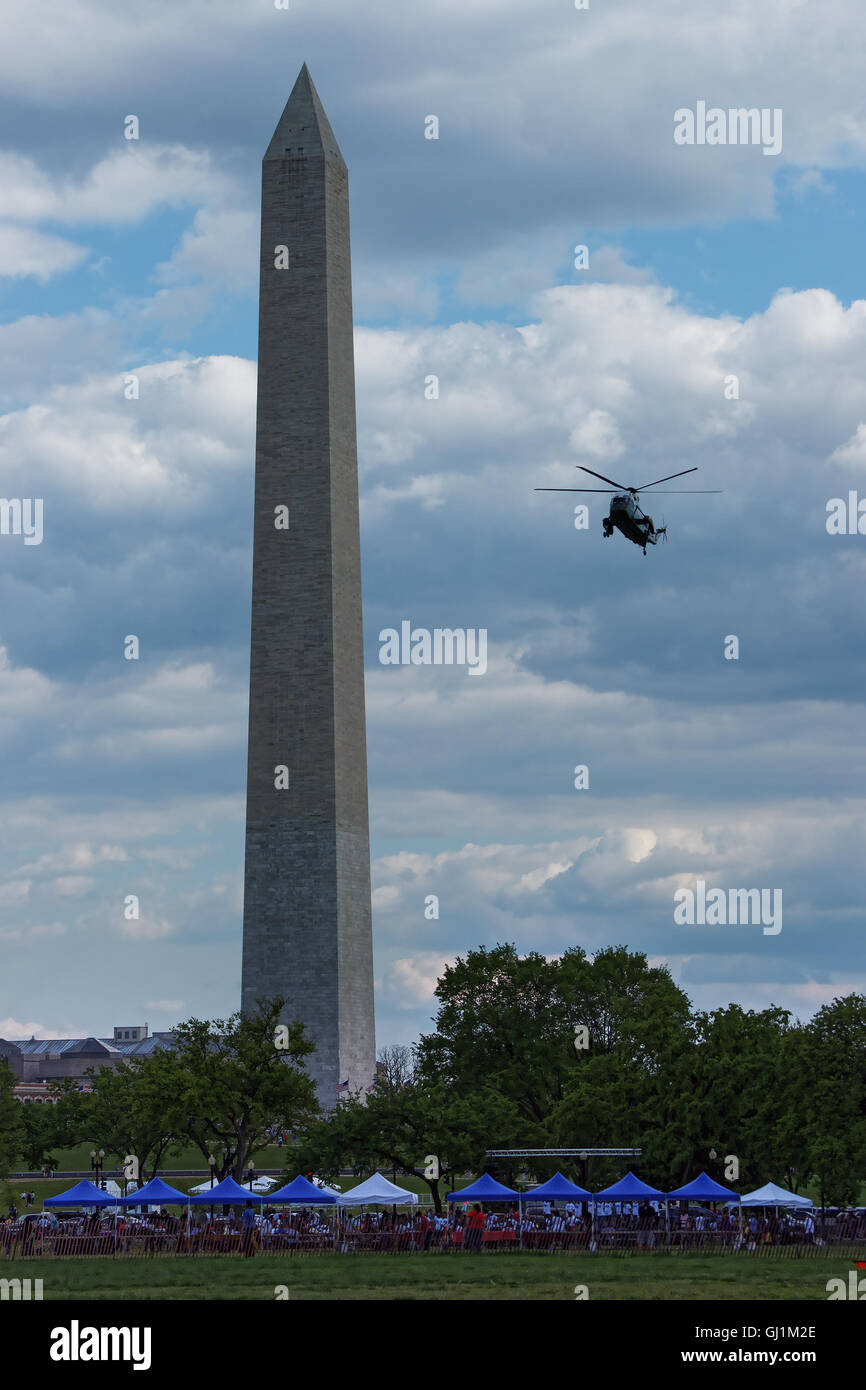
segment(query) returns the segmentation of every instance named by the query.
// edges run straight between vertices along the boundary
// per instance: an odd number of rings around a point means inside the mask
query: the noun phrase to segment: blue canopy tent
[[[159,1176],[154,1176],[147,1184],[117,1201],[118,1208],[127,1209],[142,1206],[189,1205],[189,1195],[167,1185]],[[115,1229],[115,1245],[116,1243],[116,1227]]]
[[[591,1201],[596,1202],[603,1200],[626,1200],[640,1198],[659,1200],[664,1200],[667,1194],[648,1185],[630,1171],[622,1179],[597,1193],[593,1195]]]
[[[742,1239],[742,1206],[740,1194],[726,1188],[711,1178],[703,1171],[698,1177],[682,1187],[668,1194],[669,1200],[688,1201],[692,1200],[699,1201],[703,1200],[724,1201],[729,1204],[736,1203],[739,1207],[739,1218],[740,1230]]]
[[[66,1192],[45,1199],[42,1207],[61,1207],[65,1206],[84,1207],[99,1207],[116,1206],[119,1200],[86,1179],[80,1181],[73,1187]]]
[[[311,1207],[316,1206],[336,1207],[338,1196],[331,1190],[318,1187],[303,1175],[298,1175],[295,1179],[280,1188],[268,1197],[268,1203],[296,1203]],[[335,1250],[337,1245],[337,1224],[334,1220],[331,1224],[333,1245]]]
[[[241,1186],[230,1176],[228,1176],[208,1191],[191,1194],[187,1200],[190,1205],[213,1207],[219,1205],[244,1205],[248,1202],[258,1203],[260,1209],[263,1202],[267,1199],[262,1195]]]
[[[586,1201],[591,1199],[592,1193],[573,1183],[558,1171],[553,1177],[543,1184],[523,1194],[523,1200],[540,1200],[544,1201],[567,1200],[575,1200]]]
[[[472,1201],[477,1202],[502,1201],[514,1198],[520,1200],[521,1195],[516,1191],[505,1186],[487,1174],[483,1175],[468,1187],[447,1194],[447,1201]]]
[[[188,1204],[189,1200],[188,1195],[168,1185],[156,1175],[143,1187],[118,1200],[118,1206],[125,1208],[139,1206]]]
[[[727,1188],[716,1182],[703,1171],[698,1177],[682,1187],[667,1194],[670,1200],[691,1201],[711,1200],[716,1201],[740,1201],[739,1194]]]
[[[119,1204],[119,1200],[104,1190],[96,1186],[88,1180],[83,1179],[66,1192],[44,1199],[43,1208],[70,1206],[83,1207],[116,1208]],[[114,1238],[116,1247],[117,1234],[115,1222]]]
[[[591,1247],[593,1247],[595,1238],[594,1233],[596,1205],[599,1201],[617,1201],[641,1199],[648,1200],[665,1200],[665,1224],[667,1241],[669,1226],[667,1195],[645,1183],[630,1171],[622,1179],[597,1193],[591,1197],[591,1211],[593,1231],[591,1237]]]
[[[490,1175],[485,1173],[468,1187],[447,1194],[447,1202],[475,1202],[480,1203],[502,1201],[516,1199],[518,1203],[519,1223],[519,1239],[521,1250],[523,1241],[522,1218],[522,1195],[500,1183]]]
[[[319,1188],[302,1175],[300,1175],[267,1197],[268,1204],[283,1202],[293,1203],[297,1202],[312,1206],[336,1205],[337,1196],[325,1189]]]
[[[244,1204],[249,1201],[261,1203],[266,1200],[272,1200],[239,1185],[231,1176],[228,1176],[208,1191],[190,1195],[188,1199],[189,1204],[207,1206],[229,1204]]]

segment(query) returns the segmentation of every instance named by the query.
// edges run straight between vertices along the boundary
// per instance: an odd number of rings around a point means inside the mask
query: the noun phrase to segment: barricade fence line
[[[797,1231],[781,1229],[754,1232],[736,1225],[724,1230],[695,1230],[673,1224],[667,1231],[663,1224],[621,1224],[612,1221],[580,1224],[570,1229],[540,1228],[524,1223],[489,1225],[487,1229],[467,1232],[459,1221],[435,1228],[429,1220],[424,1224],[397,1219],[396,1227],[364,1217],[338,1221],[335,1226],[313,1225],[302,1218],[285,1228],[246,1231],[232,1229],[187,1231],[179,1221],[176,1229],[108,1228],[41,1232],[32,1228],[0,1227],[0,1259],[88,1256],[135,1258],[235,1255],[244,1259],[264,1254],[303,1256],[338,1253],[448,1253],[452,1254],[571,1253],[587,1256],[676,1255],[683,1256],[741,1256],[804,1259],[839,1258],[866,1259],[866,1231],[831,1231],[819,1227],[807,1240]]]

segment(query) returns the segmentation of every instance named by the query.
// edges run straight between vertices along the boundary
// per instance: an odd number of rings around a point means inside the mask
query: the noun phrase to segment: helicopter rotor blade
[[[698,471],[697,465],[690,468],[674,474],[655,480],[655,482],[642,485],[635,490],[639,492],[645,490],[650,487],[654,487],[658,483],[671,480],[677,477],[682,476],[693,471]]]
[[[615,489],[619,491],[631,491],[635,490],[623,485],[579,464],[579,468],[593,476],[609,483]]]
[[[608,489],[580,488],[559,488],[537,487],[532,490],[539,491],[570,492],[592,493],[608,495],[612,495],[612,491]],[[720,494],[724,491],[720,489],[698,490],[690,490],[663,490],[653,495],[703,495]]]

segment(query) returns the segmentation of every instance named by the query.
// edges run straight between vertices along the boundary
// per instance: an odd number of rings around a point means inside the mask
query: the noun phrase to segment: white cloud
[[[44,234],[34,229],[0,223],[0,277],[32,277],[42,283],[81,264],[88,254],[87,248],[59,237]]]
[[[54,881],[54,888],[58,895],[62,897],[75,898],[87,895],[94,885],[95,881],[92,877],[81,875],[59,877]]]
[[[409,957],[400,958],[391,964],[386,981],[387,996],[399,1008],[410,1009],[433,1002],[433,991],[448,959],[433,952],[421,952]]]
[[[171,284],[202,278],[218,283],[226,292],[251,293],[255,291],[258,272],[259,234],[257,217],[251,209],[215,209],[207,207],[197,211],[191,228],[186,231],[169,261],[157,267],[157,278],[164,283]]]
[[[176,930],[175,926],[167,920],[144,917],[137,920],[122,920],[117,924],[116,929],[118,935],[128,941],[144,943],[162,939],[174,935]]]
[[[29,878],[22,880],[12,880],[0,884],[0,903],[8,906],[12,906],[26,902],[29,896],[32,882]]]
[[[29,495],[25,480],[38,467],[46,493],[51,484],[99,513],[129,512],[130,507],[190,516],[213,497],[225,473],[236,473],[245,467],[254,424],[255,380],[252,363],[228,357],[163,362],[132,369],[139,380],[139,400],[125,398],[127,374],[96,377],[83,384],[52,387],[39,404],[0,416],[0,459],[8,495]]]
[[[10,1041],[28,1040],[32,1037],[43,1038],[50,1037],[69,1036],[47,1028],[36,1022],[19,1022],[10,1016],[0,1020],[0,1036]]]
[[[840,464],[861,467],[866,463],[866,424],[860,421],[853,436],[844,444],[836,448],[831,455],[829,461],[829,465]]]
[[[121,846],[106,844],[97,846],[87,843],[77,843],[66,847],[59,851],[41,855],[38,860],[23,867],[22,871],[34,874],[48,874],[71,869],[91,868],[99,864],[125,862],[128,857],[126,852]]]
[[[111,152],[98,161],[84,178],[50,179],[32,159],[8,151],[0,152],[0,218],[37,223],[50,220],[61,224],[90,223],[126,224],[138,222],[160,207],[182,207],[226,198],[234,186],[215,168],[208,152],[189,149],[179,144],[161,146],[129,141],[123,149]]]

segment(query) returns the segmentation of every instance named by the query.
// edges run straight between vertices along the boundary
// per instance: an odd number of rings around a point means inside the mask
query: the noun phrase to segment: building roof
[[[173,1035],[169,1031],[154,1034],[137,1042],[118,1042],[113,1038],[98,1039],[94,1037],[71,1039],[39,1039],[19,1040],[12,1044],[0,1038],[0,1048],[8,1046],[15,1049],[25,1056],[115,1056],[146,1055],[171,1045]]]

